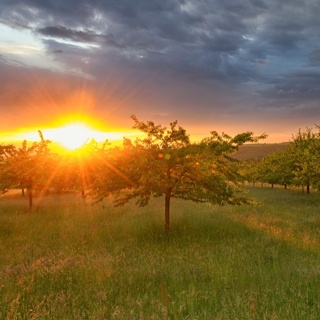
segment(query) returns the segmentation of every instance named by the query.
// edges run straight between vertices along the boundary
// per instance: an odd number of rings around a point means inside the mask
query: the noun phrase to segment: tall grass
[[[141,208],[131,205],[114,209],[108,201],[92,206],[89,200],[82,200],[78,195],[48,196],[38,202],[34,213],[26,215],[24,200],[17,196],[0,198],[0,319],[320,319],[320,194],[305,195],[289,190],[250,188],[249,195],[257,199],[257,206],[219,207],[176,201],[172,202],[172,229],[169,236],[164,232],[163,199],[156,199],[147,207]]]

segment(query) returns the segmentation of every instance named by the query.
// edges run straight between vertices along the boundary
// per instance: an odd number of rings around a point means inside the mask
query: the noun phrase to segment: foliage
[[[294,158],[294,177],[293,181],[295,185],[303,186],[307,187],[308,194],[310,190],[310,186],[318,186],[320,181],[320,173],[319,169],[320,155],[320,130],[316,134],[311,128],[307,128],[304,132],[299,131],[297,135],[293,136],[293,140],[291,143],[291,148],[292,154]]]
[[[312,128],[308,128],[303,132],[300,130],[284,148],[266,156],[265,158],[257,162],[247,162],[243,169],[248,181],[257,181],[269,183],[273,186],[274,184],[278,184],[286,186],[290,185],[306,187],[309,194],[311,188],[309,187],[320,188],[320,134],[319,126],[317,126],[318,132],[314,132]]]
[[[294,159],[291,152],[291,148],[289,147],[281,151],[277,151],[269,155],[259,163],[260,181],[268,183],[272,185],[277,184],[285,186],[285,188],[293,183],[294,176],[293,167],[294,163]]]
[[[12,156],[15,151],[15,147],[12,145],[0,145],[0,193],[3,193],[7,192],[11,185],[10,181],[12,180],[12,174],[10,170],[8,170],[7,165],[7,160]]]
[[[29,200],[29,210],[32,210],[33,202],[32,203],[34,189],[44,191],[48,188],[48,186],[53,169],[52,155],[48,146],[50,142],[49,140],[45,140],[40,130],[39,132],[40,142],[34,142],[30,147],[25,139],[22,144],[22,148],[18,148],[14,146],[6,147],[2,147],[2,160],[1,162],[2,168],[1,172],[7,189],[12,188],[21,188],[22,190],[27,189]]]
[[[117,192],[115,205],[122,205],[133,199],[137,199],[137,204],[141,206],[147,205],[152,197],[164,196],[165,204],[165,228],[169,230],[170,218],[170,198],[177,198],[199,202],[207,202],[220,205],[248,203],[248,199],[238,194],[239,189],[238,182],[241,178],[238,172],[237,161],[229,156],[239,148],[238,147],[246,142],[253,142],[266,136],[254,137],[250,131],[232,137],[224,133],[220,136],[216,131],[211,132],[211,136],[204,139],[199,143],[191,143],[185,129],[179,126],[176,121],[171,123],[169,128],[156,125],[151,121],[144,122],[138,120],[137,116],[131,116],[135,123],[133,127],[145,133],[145,138],[133,141],[125,138],[122,150],[118,148],[105,155],[104,160],[96,175],[96,180],[93,186],[93,194],[96,199],[100,200],[112,193]],[[120,192],[125,188],[126,192]]]
[[[241,175],[245,181],[252,183],[254,185],[258,182],[259,182],[262,180],[260,179],[261,175],[259,169],[260,168],[261,160],[248,160],[246,161],[241,163],[240,167],[240,171]]]
[[[93,178],[92,174],[95,170],[95,166],[97,166],[97,158],[98,152],[103,150],[108,143],[106,140],[100,151],[96,139],[91,139],[84,144],[79,148],[75,150],[57,157],[56,161],[58,169],[53,178],[51,183],[51,187],[55,189],[55,191],[60,192],[67,190],[75,190],[80,191],[84,197],[86,191],[91,183]]]

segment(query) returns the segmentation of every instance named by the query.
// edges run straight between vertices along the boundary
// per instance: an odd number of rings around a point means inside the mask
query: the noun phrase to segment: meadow
[[[49,195],[36,202],[33,214],[26,214],[27,201],[19,195],[1,196],[0,204],[0,319],[214,319],[320,319],[320,194],[315,192],[308,195],[299,191],[256,187],[248,188],[249,196],[255,198],[259,204],[253,206],[221,207],[176,200],[172,200],[172,222],[170,234],[164,233],[163,199],[154,199],[148,207],[138,208],[134,204],[114,209],[109,201],[92,205],[89,199],[83,199],[77,194]]]

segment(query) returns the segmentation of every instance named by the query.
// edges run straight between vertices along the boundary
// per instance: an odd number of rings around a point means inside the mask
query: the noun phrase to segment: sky
[[[234,134],[250,130],[257,134],[266,133],[270,136],[265,142],[287,142],[300,128],[313,127],[320,122],[320,0],[151,0],[50,0],[0,0],[0,133],[7,135],[22,128],[41,128],[56,126],[61,119],[82,117],[91,118],[108,130],[128,130],[134,125],[130,117],[133,113],[140,119],[166,125],[175,120],[194,137],[208,136],[212,130]]]

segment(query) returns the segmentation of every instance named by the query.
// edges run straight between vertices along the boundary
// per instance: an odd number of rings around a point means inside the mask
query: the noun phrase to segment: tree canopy
[[[1,167],[0,172],[3,192],[11,188],[19,188],[23,190],[26,189],[28,193],[29,201],[29,211],[32,211],[33,201],[33,190],[38,189],[44,190],[47,186],[48,188],[49,181],[53,168],[52,169],[51,152],[48,145],[50,141],[44,139],[41,131],[39,131],[40,142],[33,142],[30,147],[25,139],[20,148],[12,145],[8,146],[1,146],[0,151],[0,159]]]
[[[213,130],[210,136],[197,143],[192,143],[185,129],[179,126],[177,121],[172,122],[168,128],[158,125],[151,121],[141,122],[136,116],[132,116],[134,123],[133,127],[145,133],[145,138],[139,138],[134,141],[128,139],[124,140],[123,147],[116,150],[107,150],[100,164],[100,168],[96,173],[96,179],[92,186],[92,193],[98,201],[112,193],[116,194],[115,205],[123,205],[132,199],[136,199],[136,203],[141,206],[147,205],[152,197],[164,196],[165,208],[165,228],[169,231],[170,221],[170,204],[171,198],[177,198],[199,202],[207,202],[220,205],[249,203],[248,199],[241,194],[241,189],[238,183],[241,179],[237,165],[238,161],[230,157],[231,153],[235,152],[239,146],[247,142],[254,142],[266,136],[255,137],[252,132],[245,132],[232,137],[224,133],[220,135]]]
[[[243,171],[246,173],[248,181],[257,181],[269,183],[273,186],[274,184],[278,184],[286,186],[289,185],[302,187],[302,191],[306,187],[307,193],[310,193],[311,187],[320,189],[320,127],[316,126],[318,132],[311,128],[306,128],[305,131],[299,130],[297,134],[292,136],[292,140],[287,145],[284,149],[272,153],[254,164],[254,166],[249,162],[244,166]]]

